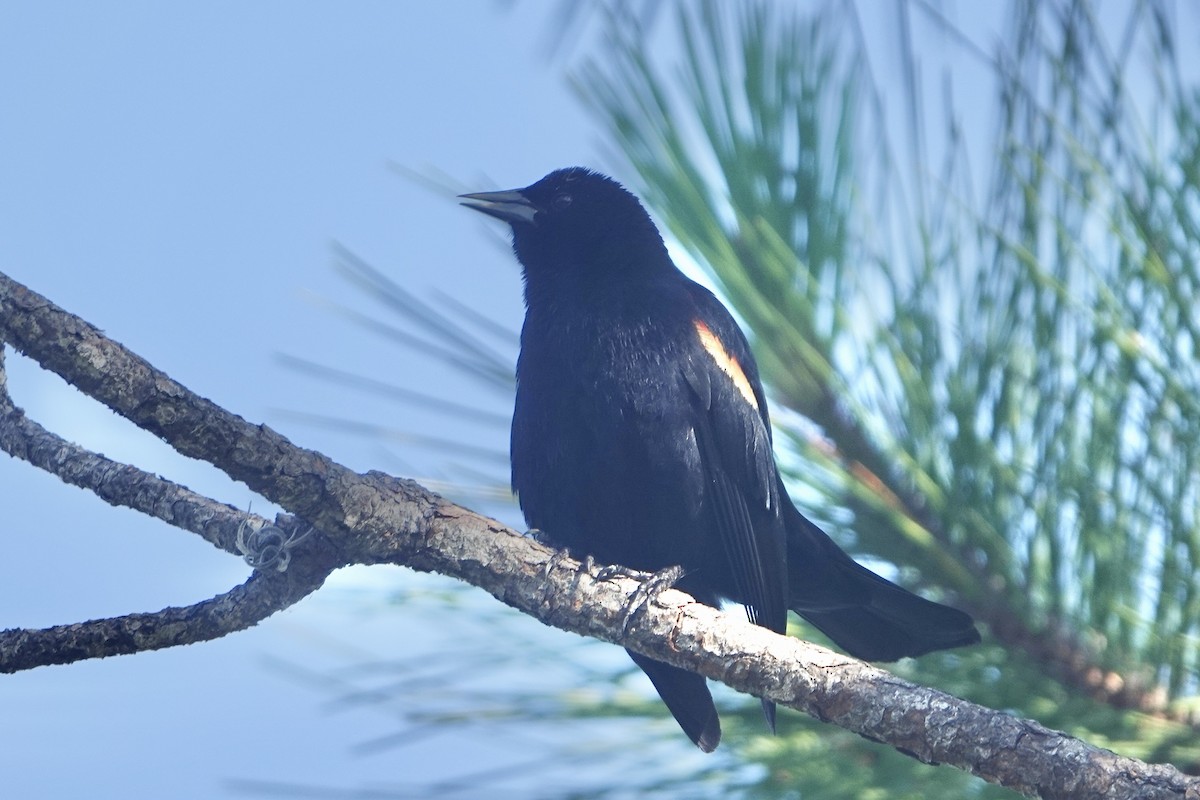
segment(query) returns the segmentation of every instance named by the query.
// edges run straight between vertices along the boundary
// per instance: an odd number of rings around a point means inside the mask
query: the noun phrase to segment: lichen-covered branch
[[[208,498],[166,479],[127,464],[120,463],[67,441],[28,418],[21,409],[15,406],[0,383],[0,450],[59,477],[64,482],[90,491],[109,504],[127,507],[199,535],[214,546],[237,555],[236,532],[243,523],[258,525],[266,523],[264,519]]]
[[[320,454],[297,447],[266,426],[252,424],[193,393],[80,318],[70,314],[0,272],[0,339],[143,429],[159,436],[181,454],[211,463],[234,479],[244,482],[269,499],[320,526],[313,514],[330,506],[320,488],[327,479],[354,474]]]
[[[187,607],[171,607],[158,611],[56,626],[44,629],[13,629],[0,631],[0,673],[11,673],[47,665],[66,664],[81,660],[148,651],[211,640],[251,627],[277,611],[290,606],[320,587],[329,569],[318,561],[285,572],[256,572],[244,583],[227,592]]]
[[[952,765],[1035,798],[1200,798],[1200,781],[1165,765],[1149,765],[1092,746],[1066,734],[905,681],[884,670],[800,640],[777,635],[699,603],[674,590],[663,594],[632,625],[628,639],[619,636],[630,582],[614,586],[560,568],[551,578],[553,587],[510,581],[507,600],[555,625],[613,641],[664,661],[694,670],[744,692],[764,696],[876,741],[884,742],[923,761]],[[546,597],[553,598],[545,612],[535,612]]]
[[[486,590],[502,601],[552,626],[612,642],[706,675],[739,690],[769,698],[898,749],[924,761],[950,764],[1032,796],[1051,798],[1200,798],[1200,783],[1169,766],[1153,766],[1122,757],[1038,725],[903,681],[887,672],[811,644],[777,635],[699,603],[673,589],[641,608],[628,608],[632,579],[601,580],[575,562],[498,523],[453,504],[414,483],[375,472],[359,475],[261,426],[255,426],[192,393],[92,327],[0,274],[0,338],[187,455],[208,461],[315,526],[317,532],[297,547],[286,572],[259,572],[233,591],[191,607],[33,631],[0,633],[0,672],[198,641],[243,628],[313,591],[330,571],[344,564],[392,563],[451,575]],[[31,463],[69,474],[61,465],[76,459],[119,476],[109,482],[79,476],[74,480],[125,506],[157,508],[171,487],[147,485],[141,476],[122,482],[119,470],[83,451],[54,456],[61,444],[50,443],[50,451],[30,458]],[[29,442],[34,433],[12,405],[0,411],[0,443]],[[228,532],[209,539],[228,549]],[[183,524],[188,529],[204,533],[205,525]],[[137,501],[139,491],[157,499]]]

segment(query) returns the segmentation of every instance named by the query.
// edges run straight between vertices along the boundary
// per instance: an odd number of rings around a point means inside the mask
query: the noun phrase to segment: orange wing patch
[[[694,320],[694,326],[697,333],[702,347],[714,360],[719,368],[730,377],[738,391],[751,406],[758,410],[758,402],[751,385],[737,360],[728,353],[719,339],[702,320]]]

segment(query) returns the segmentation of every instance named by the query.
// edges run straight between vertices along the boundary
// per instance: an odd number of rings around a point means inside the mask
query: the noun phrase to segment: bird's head
[[[556,170],[530,186],[515,190],[466,194],[461,196],[464,205],[509,223],[512,229],[514,250],[529,279],[541,274],[571,272],[595,276],[654,268],[669,261],[661,237],[647,213],[637,199],[612,178],[580,167]]]

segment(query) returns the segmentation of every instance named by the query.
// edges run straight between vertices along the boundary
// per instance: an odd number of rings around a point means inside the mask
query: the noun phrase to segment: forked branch
[[[502,601],[552,626],[614,643],[719,680],[740,691],[766,697],[898,749],[924,762],[950,764],[1029,795],[1050,798],[1200,798],[1200,782],[1164,765],[1149,765],[1096,748],[1065,734],[904,681],[883,670],[805,642],[774,634],[669,590],[630,615],[629,596],[638,583],[630,578],[599,579],[593,571],[498,523],[449,502],[414,483],[378,473],[356,474],[318,453],[298,447],[265,426],[254,425],[191,392],[90,325],[0,273],[0,339],[186,455],[206,461],[297,516],[277,523],[314,529],[295,548],[285,571],[261,570],[231,591],[189,607],[37,630],[0,631],[0,672],[208,640],[249,626],[317,589],[331,571],[343,565],[389,563],[450,575],[486,590]],[[118,464],[61,439],[32,422],[10,401],[0,358],[0,448],[112,503],[136,509],[199,535],[227,552],[238,554],[237,531],[248,516],[131,466]]]

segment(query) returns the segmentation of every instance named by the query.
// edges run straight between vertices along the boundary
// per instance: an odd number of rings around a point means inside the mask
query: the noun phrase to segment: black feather
[[[523,190],[464,195],[465,204],[510,223],[525,282],[526,316],[522,331],[511,445],[513,485],[528,523],[574,555],[651,572],[678,565],[686,571],[678,586],[714,607],[724,598],[744,604],[751,622],[782,634],[791,607],[856,657],[888,660],[979,641],[970,616],[912,594],[857,564],[796,510],[783,490],[774,460],[766,398],[746,339],[723,304],[676,269],[654,224],[637,199],[612,179],[579,167],[556,171]],[[689,738],[707,752],[719,744],[721,726],[703,677],[631,652]],[[763,701],[768,722],[774,730],[774,703]]]

